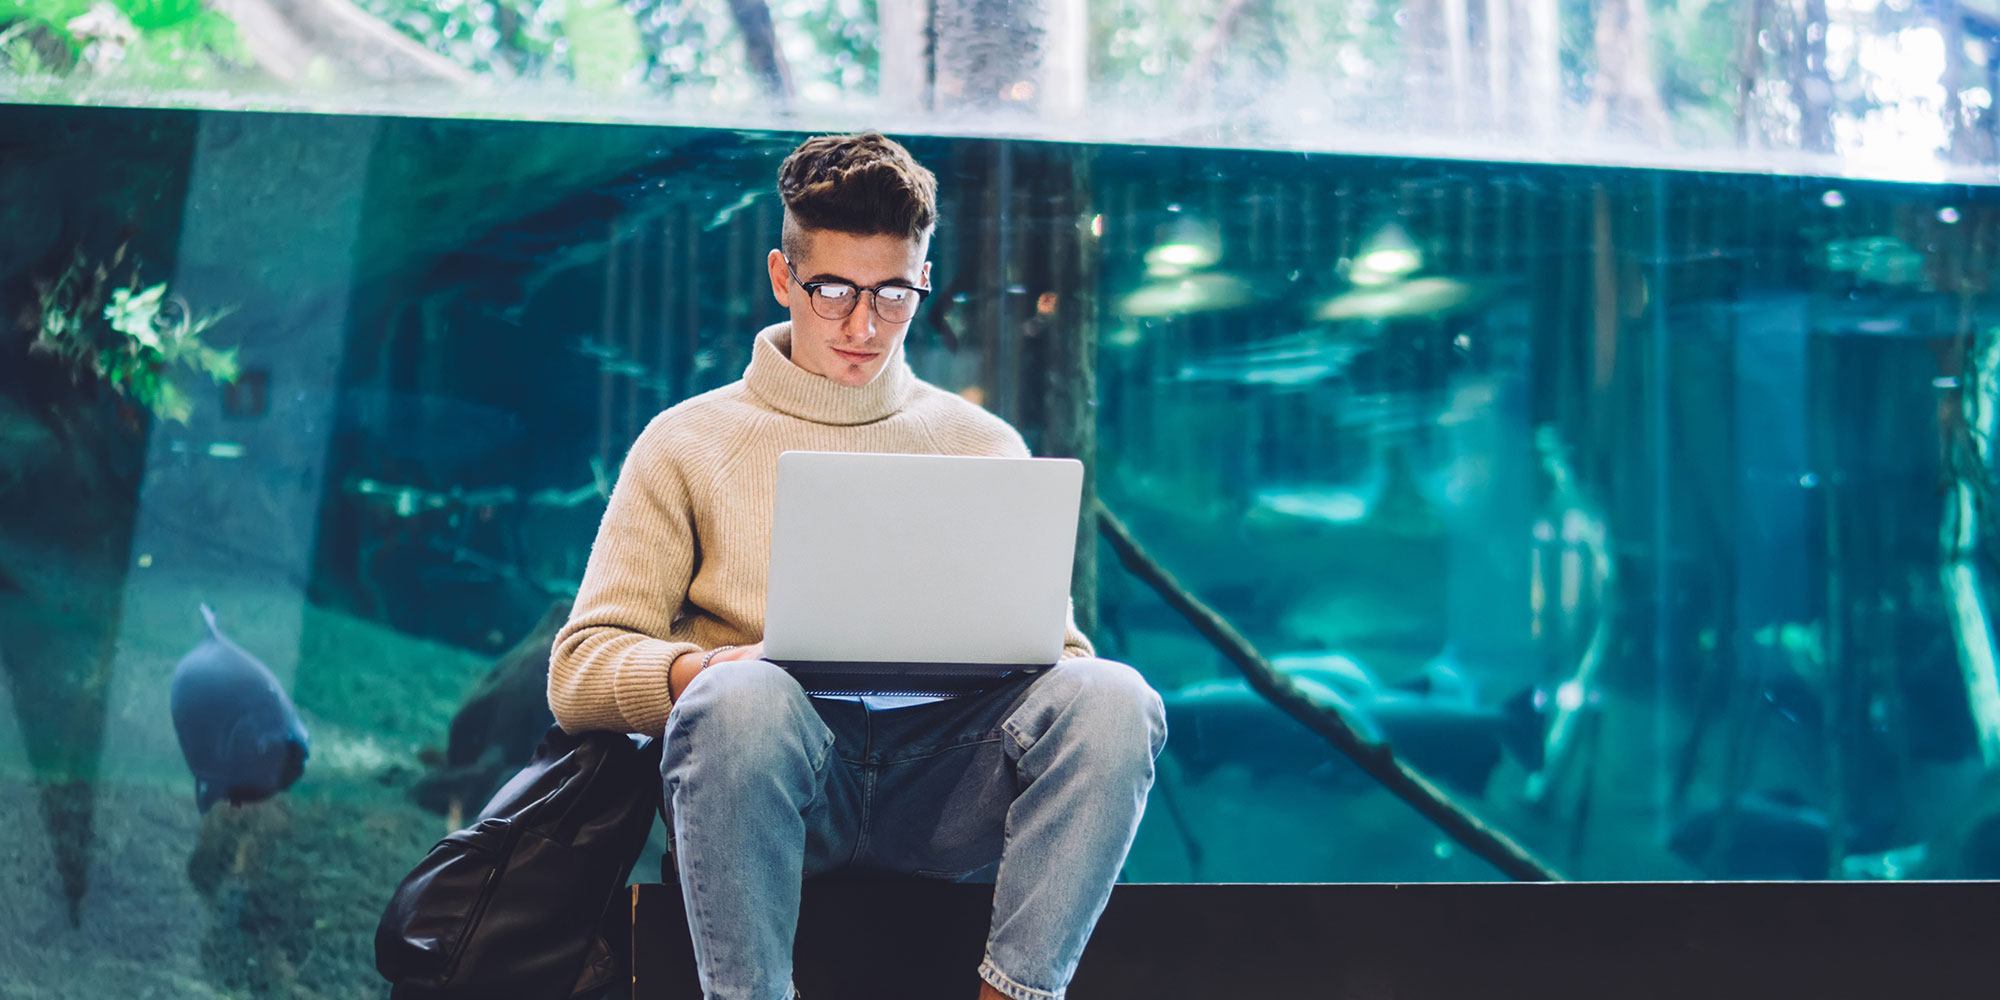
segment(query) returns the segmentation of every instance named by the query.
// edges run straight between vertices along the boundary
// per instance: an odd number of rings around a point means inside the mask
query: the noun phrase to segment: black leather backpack
[[[393,984],[393,1000],[454,1000],[497,997],[556,1000],[600,996],[628,980],[629,958],[620,896],[660,808],[659,743],[603,731],[572,736],[552,726],[529,764],[497,792],[472,826],[445,837],[398,885],[378,925],[375,941],[377,970]]]

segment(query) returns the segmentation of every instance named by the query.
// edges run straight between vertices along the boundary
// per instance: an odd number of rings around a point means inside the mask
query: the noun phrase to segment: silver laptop
[[[813,693],[947,695],[979,690],[1009,672],[1049,667],[1063,652],[1083,469],[1077,460],[791,451],[778,457],[764,635],[766,659],[787,668]]]

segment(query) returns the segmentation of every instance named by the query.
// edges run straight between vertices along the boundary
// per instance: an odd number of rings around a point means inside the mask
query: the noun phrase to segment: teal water
[[[2000,874],[2000,799],[1987,773],[2000,752],[2000,700],[1987,610],[1995,191],[1777,176],[918,137],[906,140],[943,186],[934,296],[909,341],[918,374],[1008,417],[1043,452],[1092,448],[1096,491],[1158,562],[1300,686],[1566,877],[1586,879],[1993,877]],[[535,626],[575,588],[623,449],[658,409],[739,377],[754,330],[780,318],[760,267],[780,220],[771,179],[798,135],[646,127],[0,106],[0,797],[17,830],[0,852],[0,995],[377,996],[369,937],[389,887],[526,755],[541,724]],[[1139,666],[1170,701],[1170,749],[1125,876],[1132,881],[1437,881],[1501,877],[1278,710],[1248,695],[1233,663],[1104,547],[1083,564],[1077,598],[1101,651]],[[202,639],[201,604],[290,691],[313,746],[299,782],[265,802],[200,812],[167,706],[173,665]],[[120,344],[104,306],[163,282],[162,309],[142,326],[238,353],[233,385],[175,367],[183,401],[120,394],[85,356],[31,347],[64,322]]]

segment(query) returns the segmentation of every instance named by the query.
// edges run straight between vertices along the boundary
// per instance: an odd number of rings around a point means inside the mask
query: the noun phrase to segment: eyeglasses
[[[906,323],[913,318],[919,305],[931,290],[897,283],[886,283],[871,287],[861,287],[849,282],[835,281],[821,281],[807,282],[800,279],[795,267],[787,256],[786,263],[792,277],[807,293],[815,314],[830,321],[844,320],[853,312],[863,292],[871,293],[875,315],[883,321],[890,323]]]

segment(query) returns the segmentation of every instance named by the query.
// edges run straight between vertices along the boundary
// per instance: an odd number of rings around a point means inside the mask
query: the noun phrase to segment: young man
[[[705,996],[725,1000],[788,998],[801,877],[846,868],[951,878],[998,864],[992,922],[980,974],[982,1000],[1061,998],[1131,844],[1166,734],[1161,700],[1133,668],[1099,658],[1071,620],[1062,661],[1033,675],[1008,678],[981,694],[884,710],[861,701],[809,697],[789,674],[761,658],[775,460],[786,449],[1026,456],[1023,438],[997,416],[914,377],[902,344],[929,284],[928,242],[936,220],[935,178],[897,143],[869,133],[813,138],[791,153],[778,172],[785,213],[781,248],[767,254],[771,290],[792,318],[758,333],[744,379],[676,405],[653,419],[630,450],[603,518],[570,620],[555,639],[548,690],[554,715],[567,730],[608,729],[664,736],[662,775],[688,919]],[[822,515],[828,532],[896,531],[864,510],[827,496]]]

